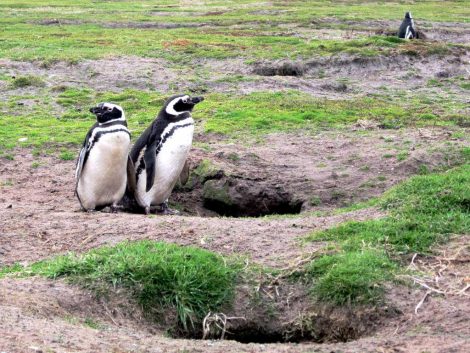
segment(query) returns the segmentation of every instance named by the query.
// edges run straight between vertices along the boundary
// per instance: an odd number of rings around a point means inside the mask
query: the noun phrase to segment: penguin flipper
[[[87,153],[87,149],[86,146],[81,149],[77,162],[75,176],[77,183],[80,178],[85,162],[85,157]]]
[[[190,168],[189,161],[186,159],[185,163],[181,172],[179,176],[178,180],[181,185],[185,185],[188,182],[190,173]]]
[[[127,183],[129,191],[134,196],[137,189],[136,175],[135,172],[134,164],[130,156],[128,156],[126,173],[127,171]]]
[[[154,142],[149,146],[147,147],[143,157],[144,159],[146,171],[146,192],[148,192],[152,187],[154,183],[155,174],[156,156],[156,143]]]
[[[86,136],[82,145],[76,165],[76,171],[75,176],[77,181],[77,185],[87,159],[90,151],[90,138],[92,135],[93,130],[99,125],[96,122],[88,132]]]

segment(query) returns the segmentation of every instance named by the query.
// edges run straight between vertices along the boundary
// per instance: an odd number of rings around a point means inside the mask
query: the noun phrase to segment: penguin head
[[[412,17],[411,12],[406,12],[405,14],[405,18],[408,19],[412,19]]]
[[[97,121],[101,124],[103,124],[115,121],[120,121],[125,120],[124,110],[118,105],[110,103],[104,102],[105,103],[100,103],[95,107],[90,108],[90,112],[96,115]]]
[[[192,97],[188,95],[176,95],[171,97],[166,101],[164,106],[162,110],[166,113],[167,116],[174,117],[178,116],[184,113],[190,113],[195,105],[203,101],[205,99],[201,96],[197,97]]]

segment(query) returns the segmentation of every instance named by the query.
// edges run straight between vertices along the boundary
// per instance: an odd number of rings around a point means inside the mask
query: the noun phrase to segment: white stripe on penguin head
[[[175,116],[179,115],[185,112],[190,112],[188,111],[184,111],[178,112],[174,109],[174,105],[180,100],[185,99],[183,98],[189,99],[189,96],[185,95],[186,96],[181,96],[173,99],[167,106],[165,110],[167,114]]]
[[[99,123],[100,127],[102,125],[108,124],[112,122],[120,121],[124,121],[126,120],[124,111],[122,107],[118,105],[111,103],[105,102],[101,104],[103,104],[103,108],[109,109],[111,111],[115,108],[121,111],[121,117],[119,118],[110,120],[104,123]]]

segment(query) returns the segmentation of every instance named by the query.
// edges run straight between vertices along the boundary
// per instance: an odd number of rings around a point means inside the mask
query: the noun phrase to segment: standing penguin
[[[137,203],[144,208],[146,214],[150,213],[150,206],[161,206],[161,213],[168,214],[174,213],[168,207],[167,201],[185,165],[192,142],[194,127],[194,122],[191,113],[196,104],[203,101],[204,97],[191,97],[187,95],[177,95],[169,98],[155,120],[143,133],[136,142],[131,151],[130,155],[135,167],[136,188],[134,194]]]
[[[101,103],[89,110],[96,115],[97,121],[88,132],[79,155],[76,168],[76,188],[75,192],[82,208],[88,212],[110,206],[114,213],[116,205],[124,195],[128,181],[129,169],[134,169],[128,155],[130,144],[130,133],[128,129],[123,109],[117,105],[109,103]],[[135,184],[129,180],[130,185]],[[132,172],[131,178],[135,177]]]
[[[405,17],[402,23],[399,28],[398,35],[399,38],[409,39],[413,39],[417,37],[417,34],[414,26],[414,22],[412,17],[411,12],[406,12]]]

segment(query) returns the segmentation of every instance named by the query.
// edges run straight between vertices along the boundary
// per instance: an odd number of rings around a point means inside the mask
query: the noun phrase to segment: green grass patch
[[[457,124],[461,117],[453,113],[461,107],[457,104],[450,104],[438,100],[430,102],[422,97],[412,97],[395,101],[389,97],[366,97],[353,100],[332,100],[315,98],[298,91],[285,92],[258,92],[245,95],[207,94],[205,101],[196,107],[193,114],[198,132],[218,133],[233,137],[255,137],[274,132],[287,132],[301,129],[314,131],[320,128],[342,127],[362,119],[375,120],[385,127],[393,128],[410,125],[448,125]],[[152,91],[126,90],[119,92],[97,92],[88,88],[61,87],[58,92],[54,87],[49,93],[34,98],[35,104],[27,108],[18,109],[17,101],[21,99],[33,99],[29,96],[12,97],[8,100],[0,103],[0,147],[11,148],[19,145],[26,146],[81,144],[86,133],[95,121],[95,117],[87,110],[98,102],[109,101],[120,105],[124,108],[130,129],[134,139],[153,121],[170,93],[164,94]],[[66,109],[60,113],[54,113],[54,101]],[[441,111],[430,120],[426,113],[437,110]],[[27,136],[27,141],[20,144],[17,140]]]
[[[73,254],[39,262],[25,268],[17,265],[13,267],[0,269],[0,277],[17,271],[21,275],[39,275],[54,279],[64,277],[73,282],[94,290],[103,295],[111,288],[124,288],[130,291],[146,313],[159,317],[167,311],[176,313],[180,327],[186,329],[198,322],[210,311],[218,311],[225,305],[229,305],[233,297],[235,284],[239,267],[218,255],[202,249],[144,240],[136,242],[124,242],[112,247],[102,247],[81,255]]]
[[[406,160],[409,156],[409,152],[407,151],[403,151],[399,152],[396,156],[396,157],[398,161],[402,161]]]
[[[387,192],[378,203],[380,207],[390,212],[389,216],[383,219],[360,222],[349,222],[334,228],[310,235],[309,240],[332,240],[340,242],[342,249],[350,251],[356,251],[362,249],[364,242],[373,246],[381,246],[394,253],[405,254],[417,252],[428,252],[434,244],[445,241],[450,234],[461,234],[467,232],[470,228],[470,165],[465,165],[444,173],[416,176]]]
[[[462,88],[466,90],[470,90],[470,82],[465,82],[467,83],[463,83],[459,86]]]
[[[21,76],[17,77],[11,81],[10,86],[10,87],[15,89],[18,88],[22,88],[30,86],[41,87],[45,86],[45,83],[43,79],[37,76],[29,75],[25,75],[27,76]]]
[[[333,254],[324,255],[313,261],[306,271],[307,276],[312,283],[312,293],[321,300],[332,301],[338,304],[377,302],[382,296],[384,283],[392,279],[402,255],[414,253],[429,253],[434,245],[445,242],[451,234],[466,234],[470,229],[470,164],[465,165],[440,173],[416,176],[393,188],[374,203],[390,213],[387,217],[379,219],[360,222],[352,221],[327,230],[311,234],[306,241],[326,241],[333,245],[334,250]],[[469,156],[468,149],[464,149],[463,156],[468,164]]]
[[[64,150],[60,152],[59,157],[62,160],[68,161],[69,160],[74,160],[77,156],[75,155],[77,154],[72,151],[66,150]]]
[[[93,91],[90,89],[80,89],[67,87],[59,94],[57,99],[57,103],[65,107],[70,108],[79,109],[90,108],[92,104]]]
[[[82,60],[124,55],[135,55],[143,57],[158,57],[181,63],[201,58],[216,58],[243,57],[247,59],[310,58],[315,55],[329,55],[341,52],[348,52],[364,56],[386,54],[397,48],[412,55],[446,53],[447,45],[439,43],[408,43],[393,37],[367,36],[352,40],[347,38],[339,39],[317,40],[314,35],[300,37],[295,30],[286,31],[286,26],[294,25],[302,30],[311,30],[313,25],[319,28],[332,28],[346,30],[370,30],[370,20],[402,20],[405,11],[411,10],[419,20],[434,21],[469,22],[470,13],[463,1],[435,1],[417,2],[410,5],[397,1],[379,2],[375,3],[367,1],[342,2],[298,0],[289,6],[283,2],[262,2],[251,0],[222,3],[216,0],[211,0],[198,3],[190,2],[167,1],[162,6],[150,0],[135,2],[123,0],[119,1],[94,2],[81,0],[48,2],[43,0],[28,1],[10,2],[0,5],[2,13],[0,24],[4,30],[0,34],[0,57],[18,60],[42,60],[46,66],[60,59],[72,63]]]
[[[320,279],[312,286],[312,294],[320,300],[333,303],[337,305],[377,302],[382,298],[383,292],[383,284],[393,278],[393,274],[397,267],[384,253],[374,250],[365,250],[354,252],[342,253],[331,255],[326,255],[311,263],[307,270],[307,274],[312,277]]]

